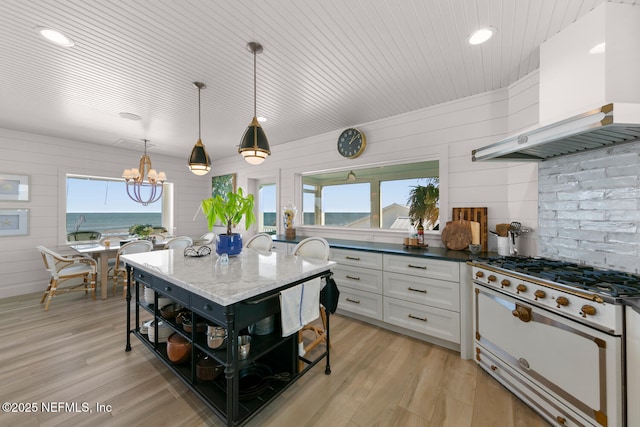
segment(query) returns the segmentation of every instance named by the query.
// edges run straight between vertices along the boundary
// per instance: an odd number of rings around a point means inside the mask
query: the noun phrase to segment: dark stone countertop
[[[401,244],[341,239],[328,238],[327,240],[331,248],[342,249],[346,249],[390,254],[408,256],[423,257],[461,262],[473,261],[479,258],[485,258],[499,255],[495,252],[481,252],[477,254],[472,254],[467,250],[454,251],[442,247],[408,248]],[[279,242],[296,244],[309,236],[298,236],[293,239],[289,239],[282,235],[271,236],[275,242]]]

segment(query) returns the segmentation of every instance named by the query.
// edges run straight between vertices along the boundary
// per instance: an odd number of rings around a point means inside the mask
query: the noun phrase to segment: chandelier
[[[144,143],[144,153],[140,160],[139,168],[125,169],[122,175],[126,182],[127,195],[134,201],[146,206],[159,200],[163,193],[163,184],[167,179],[165,172],[157,172],[152,166],[150,158],[147,154],[147,139],[143,139]]]
[[[263,52],[263,46],[257,42],[248,42],[247,49],[254,55],[254,83],[253,87],[254,91],[254,114],[253,119],[243,135],[238,151],[248,163],[255,165],[260,164],[271,154],[269,144],[265,133],[258,121],[256,113],[256,55]]]

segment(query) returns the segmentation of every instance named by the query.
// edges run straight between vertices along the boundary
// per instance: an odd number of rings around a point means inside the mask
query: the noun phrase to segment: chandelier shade
[[[255,165],[261,164],[271,153],[267,137],[257,118],[256,109],[257,96],[256,93],[256,54],[262,53],[263,49],[262,45],[256,42],[248,42],[247,49],[254,54],[254,83],[253,87],[254,91],[254,113],[252,121],[246,130],[241,140],[238,151],[248,163]]]
[[[125,179],[127,194],[132,200],[145,206],[157,201],[162,197],[163,191],[163,184],[167,179],[165,172],[158,172],[152,168],[151,160],[147,153],[147,144],[148,140],[144,139],[145,146],[143,155],[140,160],[138,168],[125,169],[121,177]]]
[[[198,90],[198,139],[192,150],[191,154],[189,158],[188,166],[192,173],[202,176],[207,174],[211,168],[211,160],[201,139],[201,90],[206,88],[206,84],[199,82],[193,82],[193,84]]]

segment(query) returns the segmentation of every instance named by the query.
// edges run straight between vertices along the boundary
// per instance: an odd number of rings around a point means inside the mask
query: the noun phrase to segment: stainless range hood
[[[507,138],[498,142],[472,151],[472,161],[495,160],[524,161],[536,161],[625,142],[630,142],[640,138],[640,105],[621,103],[611,103],[594,110],[567,119]]]

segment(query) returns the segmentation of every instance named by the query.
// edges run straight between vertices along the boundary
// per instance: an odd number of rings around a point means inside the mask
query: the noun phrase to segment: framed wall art
[[[236,188],[236,173],[231,174],[216,176],[212,177],[212,197],[217,197],[215,196],[220,195],[225,199],[228,192],[235,192]]]
[[[25,175],[0,174],[0,201],[29,201],[29,177]]]
[[[19,236],[28,234],[28,209],[0,209],[0,237],[7,236]]]

